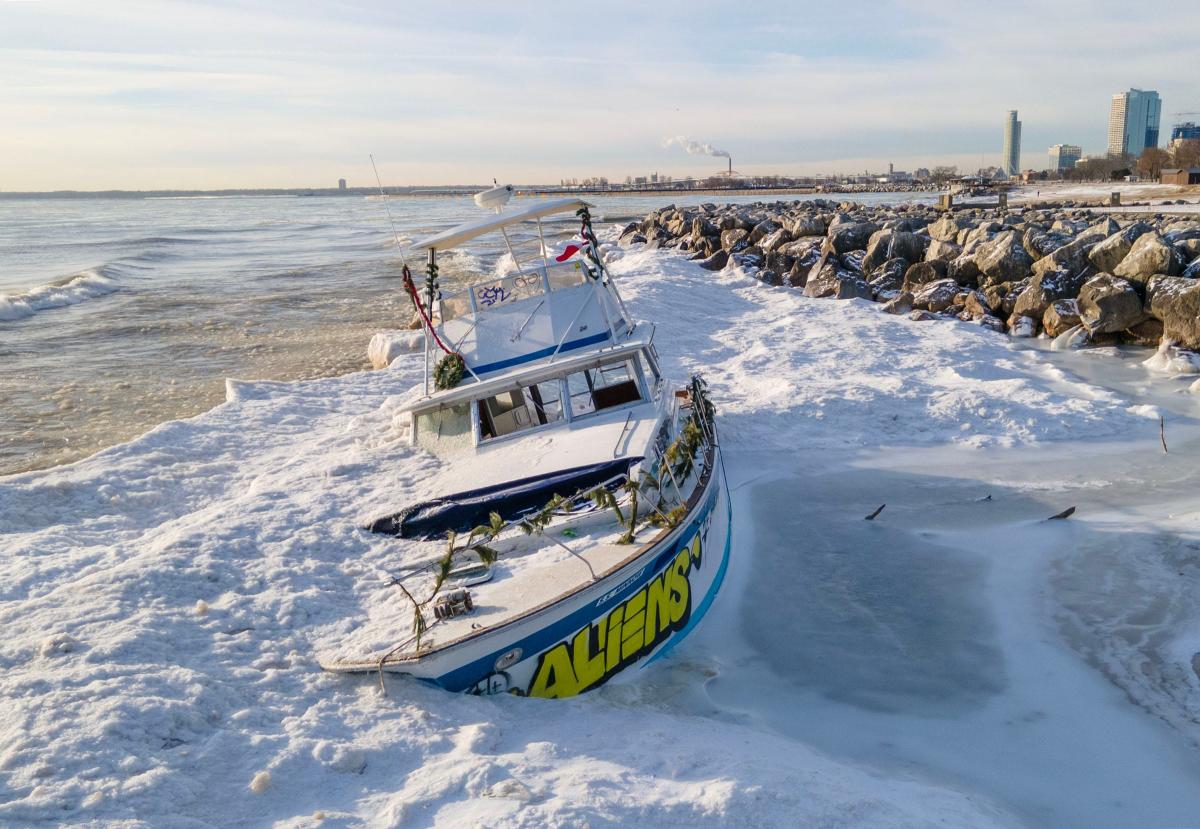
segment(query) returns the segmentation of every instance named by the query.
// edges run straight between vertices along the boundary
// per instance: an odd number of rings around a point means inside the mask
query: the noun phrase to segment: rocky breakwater
[[[790,287],[816,298],[859,298],[882,303],[883,310],[921,320],[949,316],[1017,337],[1058,336],[1070,332],[1074,343],[1157,345],[1165,339],[1184,349],[1200,350],[1200,222],[1179,216],[1115,217],[1080,208],[970,209],[948,212],[915,205],[865,207],[856,203],[820,200],[662,208],[623,228],[619,243],[687,252],[702,267],[714,271],[735,265],[769,285]]]

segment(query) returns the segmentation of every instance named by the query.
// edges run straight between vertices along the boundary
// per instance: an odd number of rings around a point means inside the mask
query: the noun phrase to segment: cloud
[[[726,4],[609,4],[580,23],[544,3],[513,10],[467,1],[448,14],[443,4],[344,1],[334,7],[265,1],[250,8],[232,2],[134,1],[97,4],[65,0],[61,3],[7,4],[0,9],[0,107],[7,115],[0,146],[6,190],[82,186],[311,186],[335,180],[374,152],[391,181],[426,185],[446,181],[555,181],[562,177],[645,173],[709,174],[717,147],[734,147],[743,172],[830,172],[950,156],[997,162],[1005,110],[1021,111],[1026,165],[1041,166],[1045,147],[1062,141],[1102,149],[1110,94],[1133,85],[1157,89],[1163,94],[1165,112],[1200,109],[1186,66],[1200,63],[1194,32],[1200,25],[1200,9],[1172,9],[1170,22],[1128,24],[1128,7],[1110,3],[1007,4],[1003,17],[984,4],[911,0],[844,5],[767,3],[753,15],[738,14]]]

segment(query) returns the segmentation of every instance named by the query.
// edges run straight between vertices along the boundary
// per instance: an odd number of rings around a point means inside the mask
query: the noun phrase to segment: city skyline
[[[1200,95],[1179,67],[1195,64],[1200,9],[1173,11],[1171,24],[1126,25],[1127,9],[1115,3],[1014,4],[998,25],[982,5],[933,6],[932,2],[882,2],[850,11],[814,4],[767,3],[750,22],[730,15],[723,4],[702,3],[676,8],[619,4],[588,23],[586,37],[562,37],[567,28],[553,6],[529,7],[517,18],[480,2],[448,17],[435,4],[410,4],[401,11],[381,2],[348,2],[335,12],[269,0],[251,9],[224,2],[62,2],[0,3],[0,110],[7,116],[0,137],[0,190],[135,189],[320,186],[339,177],[370,181],[368,153],[374,153],[385,182],[419,185],[461,181],[556,181],[564,176],[622,176],[635,169],[702,178],[724,167],[723,160],[691,155],[663,140],[680,134],[730,150],[745,175],[805,175],[954,164],[965,170],[1001,164],[995,114],[1016,103],[1023,117],[1021,168],[1041,169],[1047,146],[1066,141],[1102,153],[1107,129],[1104,109],[1114,90],[1140,85],[1160,90],[1166,111],[1200,109]],[[1054,33],[1055,21],[1079,35],[1064,43]],[[1071,78],[1071,89],[1044,83],[1049,74]],[[1115,56],[1093,45],[1116,40],[1123,46]],[[1007,60],[1017,42],[1022,60]]]

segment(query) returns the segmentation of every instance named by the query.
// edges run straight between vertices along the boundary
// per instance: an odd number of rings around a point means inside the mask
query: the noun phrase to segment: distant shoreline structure
[[[920,185],[876,184],[766,185],[757,186],[738,183],[729,187],[640,186],[579,187],[548,185],[520,185],[515,187],[516,196],[575,195],[607,196],[681,194],[722,195],[740,195],[792,193],[803,194],[885,192],[938,192],[946,188],[931,184]],[[380,197],[379,188],[372,187],[344,188],[283,188],[196,190],[116,190],[0,191],[0,199],[85,199],[89,198],[180,199],[259,197]],[[389,197],[470,197],[489,186],[480,184],[439,187],[383,187],[383,195]]]

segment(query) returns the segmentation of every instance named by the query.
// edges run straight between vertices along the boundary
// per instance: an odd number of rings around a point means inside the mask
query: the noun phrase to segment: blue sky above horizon
[[[1016,107],[1024,123],[1023,165],[1041,168],[1051,143],[1078,143],[1088,152],[1104,151],[1109,96],[1132,86],[1160,91],[1165,133],[1177,110],[1200,110],[1200,7],[1163,8],[1159,21],[1118,2],[939,3],[928,0],[846,3],[610,3],[591,5],[463,3],[299,2],[0,0],[0,190],[329,186],[341,176],[360,186],[372,180],[367,154],[374,152],[387,184],[554,181],[567,177],[661,173],[702,176],[725,163],[662,145],[668,136],[685,135],[730,151],[736,169],[746,173],[822,173],[955,164],[965,169],[999,162],[1005,111]]]

